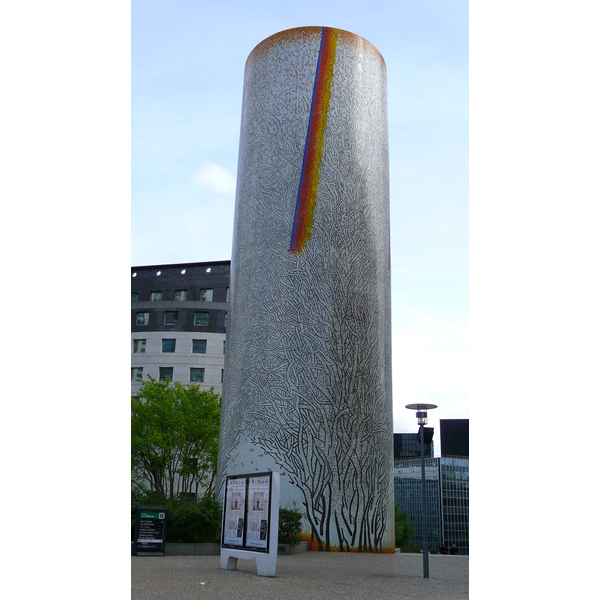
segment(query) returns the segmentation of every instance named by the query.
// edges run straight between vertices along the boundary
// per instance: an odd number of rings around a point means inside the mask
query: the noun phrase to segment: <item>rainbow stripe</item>
[[[319,181],[319,169],[322,157],[324,135],[331,94],[331,86],[335,61],[338,29],[323,27],[322,32],[307,134],[291,239],[289,251],[294,252],[300,252],[310,237],[312,224]]]

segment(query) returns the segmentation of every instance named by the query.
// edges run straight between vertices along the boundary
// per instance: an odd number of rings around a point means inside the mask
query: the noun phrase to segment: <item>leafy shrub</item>
[[[177,543],[198,543],[219,542],[222,512],[221,503],[211,494],[207,494],[197,501],[182,501],[174,502],[169,513],[167,531],[167,541]]]
[[[206,494],[199,500],[180,499],[176,500],[168,500],[159,493],[153,492],[142,494],[132,492],[132,540],[135,522],[136,508],[140,506],[147,506],[166,507],[168,511],[167,534],[166,542],[171,543],[207,543],[220,541],[220,534],[222,511],[221,503],[216,499],[212,493]]]
[[[398,548],[406,547],[414,534],[414,529],[411,522],[409,520],[406,511],[401,511],[397,502],[395,505],[395,546]]]
[[[279,543],[287,543],[292,545],[297,544],[301,541],[302,523],[303,513],[297,508],[288,508],[280,507],[279,512]]]

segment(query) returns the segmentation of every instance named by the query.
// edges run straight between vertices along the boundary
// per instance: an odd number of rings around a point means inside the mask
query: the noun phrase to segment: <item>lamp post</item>
[[[431,404],[410,404],[405,407],[411,410],[415,410],[419,426],[419,434],[421,446],[421,456],[422,500],[422,518],[423,540],[423,578],[429,578],[428,544],[427,537],[426,500],[425,456],[424,455],[424,427],[427,423],[427,410],[437,408],[437,405]]]

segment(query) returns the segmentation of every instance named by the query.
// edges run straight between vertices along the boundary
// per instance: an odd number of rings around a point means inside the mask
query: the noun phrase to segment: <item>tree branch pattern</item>
[[[282,472],[282,491],[286,485],[303,509],[317,548],[380,552],[394,547],[391,368],[388,157],[385,65],[376,50],[362,39],[340,30],[311,237],[300,253],[288,252],[317,56],[320,27],[288,31],[253,51],[246,65],[232,259],[231,294],[219,454],[219,486],[226,474],[263,469],[265,464],[275,464]]]

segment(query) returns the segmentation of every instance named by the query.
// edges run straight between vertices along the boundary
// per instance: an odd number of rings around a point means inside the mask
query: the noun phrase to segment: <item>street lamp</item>
[[[424,427],[427,423],[427,410],[438,408],[435,404],[410,404],[405,407],[411,410],[415,410],[419,426],[419,433],[421,445],[421,461],[422,493],[422,517],[423,539],[423,578],[429,578],[428,546],[427,537],[426,502],[426,488],[425,467],[424,444],[425,440],[424,435]]]

